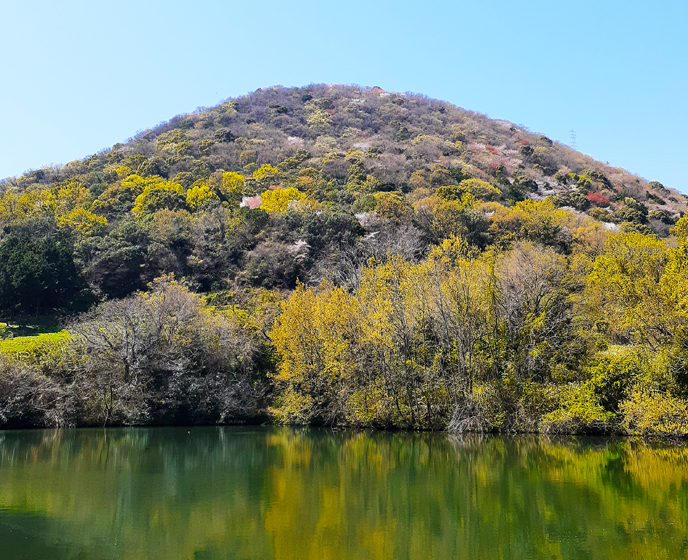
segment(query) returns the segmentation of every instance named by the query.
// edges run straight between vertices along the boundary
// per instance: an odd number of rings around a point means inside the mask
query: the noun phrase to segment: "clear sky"
[[[19,174],[28,169],[83,158],[174,116],[270,85],[299,86],[314,83],[345,83],[421,93],[524,126],[567,144],[574,129],[579,151],[687,193],[688,119],[688,5],[687,1],[623,2],[615,0],[537,1],[474,0],[434,1],[243,1],[196,0],[192,2],[158,1],[0,0],[0,177]]]

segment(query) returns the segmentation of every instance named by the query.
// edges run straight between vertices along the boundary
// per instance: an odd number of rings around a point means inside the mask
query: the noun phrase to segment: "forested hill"
[[[433,231],[411,215],[414,205],[445,187],[445,199],[469,190],[479,199],[509,204],[525,199],[542,200],[549,197],[555,206],[575,209],[609,223],[665,235],[684,209],[686,200],[676,192],[601,163],[523,128],[418,95],[387,93],[378,88],[314,85],[303,88],[269,88],[227,101],[215,107],[180,116],[98,154],[60,166],[40,169],[0,183],[0,220],[6,241],[19,226],[35,244],[62,232],[75,239],[75,270],[68,259],[50,265],[67,268],[61,274],[78,276],[87,283],[73,281],[42,298],[40,289],[26,284],[27,295],[0,293],[0,309],[32,311],[71,303],[66,293],[77,284],[100,297],[121,297],[145,286],[147,282],[167,271],[175,273],[203,292],[237,285],[293,288],[297,278],[319,280],[330,268],[317,266],[347,237],[362,234],[350,216],[375,211],[409,227],[392,242],[416,243],[419,252],[446,233]],[[314,207],[346,212],[325,218],[312,216],[302,225],[280,218],[236,212],[241,200],[281,186],[276,198],[306,196]],[[12,241],[0,250],[0,262],[12,257]],[[484,245],[495,242],[485,231],[474,231]],[[305,240],[302,251],[292,244]],[[229,224],[227,211],[236,213]]]
[[[75,179],[88,189],[94,200],[129,172],[143,177],[158,176],[180,183],[185,189],[197,181],[207,181],[220,171],[235,171],[249,178],[263,165],[277,166],[281,174],[274,179],[274,184],[289,183],[315,169],[324,181],[334,180],[338,187],[371,177],[367,192],[399,190],[407,193],[417,188],[450,184],[468,176],[493,183],[503,191],[503,199],[562,195],[556,202],[582,211],[596,206],[618,210],[627,196],[646,206],[646,211],[667,212],[670,217],[685,209],[685,199],[681,194],[602,163],[509,122],[489,119],[478,113],[466,111],[448,103],[413,94],[387,93],[380,89],[345,86],[312,85],[304,88],[270,88],[229,100],[213,108],[203,108],[137,134],[133,139],[80,161],[30,172],[18,178],[4,179],[0,188],[35,189]],[[662,213],[649,219],[666,222],[670,218]],[[349,169],[358,159],[363,165]],[[659,230],[666,231],[660,224],[654,224]],[[352,192],[365,191],[357,186]]]
[[[269,88],[179,117],[84,160],[34,171],[0,182],[0,338],[22,333],[38,320],[67,327],[63,333],[0,342],[0,425],[217,423],[267,417],[280,422],[490,430],[601,431],[688,434],[688,258],[686,199],[677,192],[599,162],[524,128],[421,96],[348,86],[313,85],[302,88]]]

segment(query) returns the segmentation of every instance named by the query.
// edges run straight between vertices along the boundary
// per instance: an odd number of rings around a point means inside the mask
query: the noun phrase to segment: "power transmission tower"
[[[574,129],[570,130],[570,147],[573,149],[577,151],[579,149],[577,148],[576,133]]]

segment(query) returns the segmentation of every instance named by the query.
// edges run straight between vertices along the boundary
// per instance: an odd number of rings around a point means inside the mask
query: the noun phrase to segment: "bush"
[[[556,405],[556,392],[553,386],[529,381],[517,384],[511,379],[504,382],[476,384],[472,393],[454,408],[448,427],[449,431],[453,433],[476,432],[536,432],[542,416],[552,410]]]
[[[558,409],[543,416],[540,426],[540,430],[545,433],[575,434],[607,432],[611,430],[615,415],[605,410],[599,403],[591,383],[574,383],[563,388],[561,394],[561,405]]]
[[[669,212],[665,210],[658,210],[656,211],[651,211],[648,215],[648,219],[653,220],[658,220],[666,224],[671,225],[675,224],[676,220],[675,216]]]
[[[401,193],[393,192],[387,193],[375,193],[374,197],[376,200],[375,213],[382,219],[395,224],[410,222],[413,217],[414,212],[412,207]]]
[[[459,187],[462,190],[471,194],[477,199],[490,201],[499,199],[501,195],[499,190],[489,183],[476,179],[466,179],[460,182]]]
[[[685,400],[677,398],[668,393],[664,394],[644,390],[640,387],[636,387],[632,392],[629,398],[620,405],[620,410],[623,415],[623,427],[629,434],[647,437],[668,437],[672,438],[688,436],[688,404]]]
[[[58,403],[60,392],[58,387],[54,382],[22,365],[10,363],[0,356],[0,428],[9,428],[42,427],[56,427],[62,424],[62,420]]]
[[[477,384],[474,388],[473,392],[454,408],[447,430],[452,433],[485,432],[498,431],[505,425],[506,416],[503,406],[503,400],[496,385],[492,384]]]
[[[643,369],[638,357],[623,347],[612,347],[601,356],[598,362],[587,369],[591,379],[589,383],[593,391],[596,400],[607,412],[618,412],[619,405],[627,396],[631,386],[640,378]]]
[[[66,348],[70,340],[70,334],[65,330],[55,333],[47,333],[34,336],[17,337],[0,342],[0,356],[10,363],[17,363],[37,370],[44,375],[51,376],[61,371],[65,363]]]
[[[589,191],[586,195],[587,199],[594,205],[604,207],[608,206],[610,202],[609,199],[599,192],[595,191]]]
[[[587,214],[593,218],[603,222],[613,222],[614,218],[612,214],[602,208],[596,206],[587,210]]]
[[[638,224],[642,224],[646,222],[646,217],[643,213],[636,209],[628,206],[625,206],[615,211],[614,215],[617,220],[623,222],[628,222]]]

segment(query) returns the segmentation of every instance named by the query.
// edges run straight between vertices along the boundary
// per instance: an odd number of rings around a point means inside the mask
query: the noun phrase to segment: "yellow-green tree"
[[[275,183],[279,180],[280,172],[278,168],[268,164],[264,164],[253,172],[252,177],[261,187],[266,188]]]
[[[132,213],[140,217],[164,208],[172,210],[177,210],[186,206],[186,198],[183,187],[177,183],[161,180],[159,181],[148,184],[140,195],[136,198]]]
[[[414,212],[412,207],[405,198],[403,194],[399,192],[383,192],[379,193],[375,193],[374,197],[376,201],[375,209],[375,213],[380,217],[391,222],[398,224],[410,221],[412,219]]]
[[[688,215],[683,217],[677,221],[672,231],[675,236],[682,241],[688,239]]]
[[[137,198],[143,193],[145,189],[166,182],[162,178],[155,176],[145,178],[135,174],[126,177],[119,182],[110,185],[93,203],[90,210],[98,214],[109,213],[113,213],[118,214],[130,211],[134,205]]]
[[[501,194],[499,190],[489,183],[475,178],[462,180],[458,185],[452,185],[439,187],[436,192],[437,196],[446,200],[460,200],[463,195],[467,193],[471,194],[475,199],[489,201],[500,199]]]
[[[189,209],[193,211],[214,200],[219,200],[219,197],[206,185],[198,185],[190,188],[186,194],[186,203]]]
[[[275,213],[284,212],[289,209],[290,205],[296,202],[306,199],[306,195],[294,187],[290,187],[285,189],[281,189],[267,190],[261,194],[261,208],[266,211]]]
[[[438,243],[453,236],[464,237],[476,246],[484,246],[488,225],[487,218],[478,209],[478,202],[470,193],[464,193],[459,200],[447,200],[435,196],[417,201],[414,206],[417,221],[433,242]]]
[[[595,259],[592,271],[587,279],[586,298],[590,305],[591,312],[601,321],[607,323],[611,334],[626,339],[649,343],[655,346],[671,340],[682,321],[672,294],[672,286],[663,281],[666,267],[670,259],[670,251],[664,242],[656,237],[635,232],[614,235],[607,241],[605,253]]]
[[[223,172],[220,190],[222,195],[230,202],[234,202],[238,205],[241,201],[245,193],[245,180],[242,174],[234,172]]]
[[[66,214],[58,218],[58,227],[64,229],[77,236],[83,238],[102,234],[107,226],[107,220],[104,216],[99,216],[83,208],[77,208]]]
[[[89,191],[76,181],[71,181],[58,189],[56,197],[56,210],[58,214],[66,214],[78,208],[84,208],[90,204],[90,196]]]
[[[348,394],[351,389],[350,379],[355,368],[355,364],[352,348],[358,314],[355,300],[342,289],[323,284],[317,291],[300,285],[287,301],[282,304],[282,311],[269,335],[281,361],[275,379],[281,390],[280,396],[272,410],[278,420],[287,423],[305,424],[314,421],[333,423],[340,421],[345,414]]]

